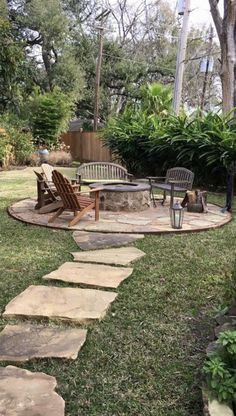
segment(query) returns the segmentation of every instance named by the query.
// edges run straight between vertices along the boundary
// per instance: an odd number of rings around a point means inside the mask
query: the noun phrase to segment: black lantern
[[[184,211],[183,208],[179,202],[178,200],[170,209],[170,214],[171,224],[172,228],[177,229],[181,229],[182,227]]]

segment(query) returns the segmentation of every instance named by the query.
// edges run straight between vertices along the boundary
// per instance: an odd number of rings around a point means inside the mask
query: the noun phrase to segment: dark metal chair
[[[173,202],[174,192],[180,193],[186,193],[187,190],[191,190],[192,188],[194,177],[194,173],[189,170],[185,168],[179,167],[168,169],[165,177],[148,177],[150,185],[151,198],[153,202],[154,206],[156,206],[154,197],[153,188],[157,188],[163,190],[163,194],[162,205],[163,205],[166,199],[166,194],[168,191],[171,195],[171,201],[170,206]]]

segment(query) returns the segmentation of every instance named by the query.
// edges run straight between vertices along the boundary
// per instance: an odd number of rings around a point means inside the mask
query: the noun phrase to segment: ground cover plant
[[[33,371],[42,371],[56,377],[58,382],[58,391],[66,401],[66,416],[151,416],[202,416],[202,404],[201,393],[202,375],[201,371],[205,357],[205,351],[213,325],[215,310],[222,302],[235,255],[235,234],[236,224],[234,220],[223,228],[201,233],[174,235],[146,236],[144,240],[136,242],[136,246],[146,252],[146,256],[135,264],[133,276],[118,288],[119,295],[103,321],[90,326],[87,340],[76,361],[70,362],[56,359],[38,360],[29,363],[16,365]],[[51,284],[42,281],[41,277],[53,270],[66,261],[71,261],[70,252],[78,249],[72,238],[71,232],[27,225],[14,220],[7,215],[6,208],[15,200],[35,195],[36,188],[35,177],[31,168],[20,171],[0,172],[0,307],[1,313],[9,301],[31,284]],[[224,196],[211,195],[209,200],[224,203]],[[63,168],[62,172],[72,177],[76,174],[73,169]],[[6,320],[0,319],[0,330],[7,324]],[[56,285],[63,286],[63,282]]]
[[[235,368],[236,360],[236,330],[228,330],[220,333],[217,343],[217,347],[215,351],[209,354],[204,366],[204,371],[206,378],[206,386],[208,394],[211,399],[217,399],[219,402],[226,403],[233,406],[235,412],[236,388]]]

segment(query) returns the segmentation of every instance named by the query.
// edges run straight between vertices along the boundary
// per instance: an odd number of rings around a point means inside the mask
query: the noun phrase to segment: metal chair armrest
[[[166,177],[156,176],[158,177],[150,176],[146,178],[150,180],[162,179],[166,179]]]
[[[183,184],[181,183],[186,184],[192,183],[190,181],[182,180],[175,180],[169,179],[167,183],[178,184]]]

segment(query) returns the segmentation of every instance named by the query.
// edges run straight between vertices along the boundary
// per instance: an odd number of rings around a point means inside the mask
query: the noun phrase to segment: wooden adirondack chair
[[[48,184],[53,184],[52,173],[54,169],[50,164],[46,163],[42,163],[41,166],[41,167],[44,177]]]
[[[42,174],[36,171],[34,171],[37,177],[37,202],[34,209],[38,210],[38,214],[43,214],[52,212],[58,209],[62,206],[62,202],[58,195],[57,191],[56,190],[54,186],[54,190],[48,186]]]
[[[95,192],[95,199],[85,196],[81,195],[85,192],[77,192],[78,185],[72,185],[67,178],[64,177],[61,173],[54,169],[52,175],[53,182],[61,199],[63,203],[63,207],[58,210],[49,220],[50,224],[52,222],[66,210],[74,212],[74,217],[69,223],[69,227],[75,225],[81,218],[84,215],[91,210],[95,208],[95,221],[99,221],[99,194],[100,188],[96,188],[89,193]]]

